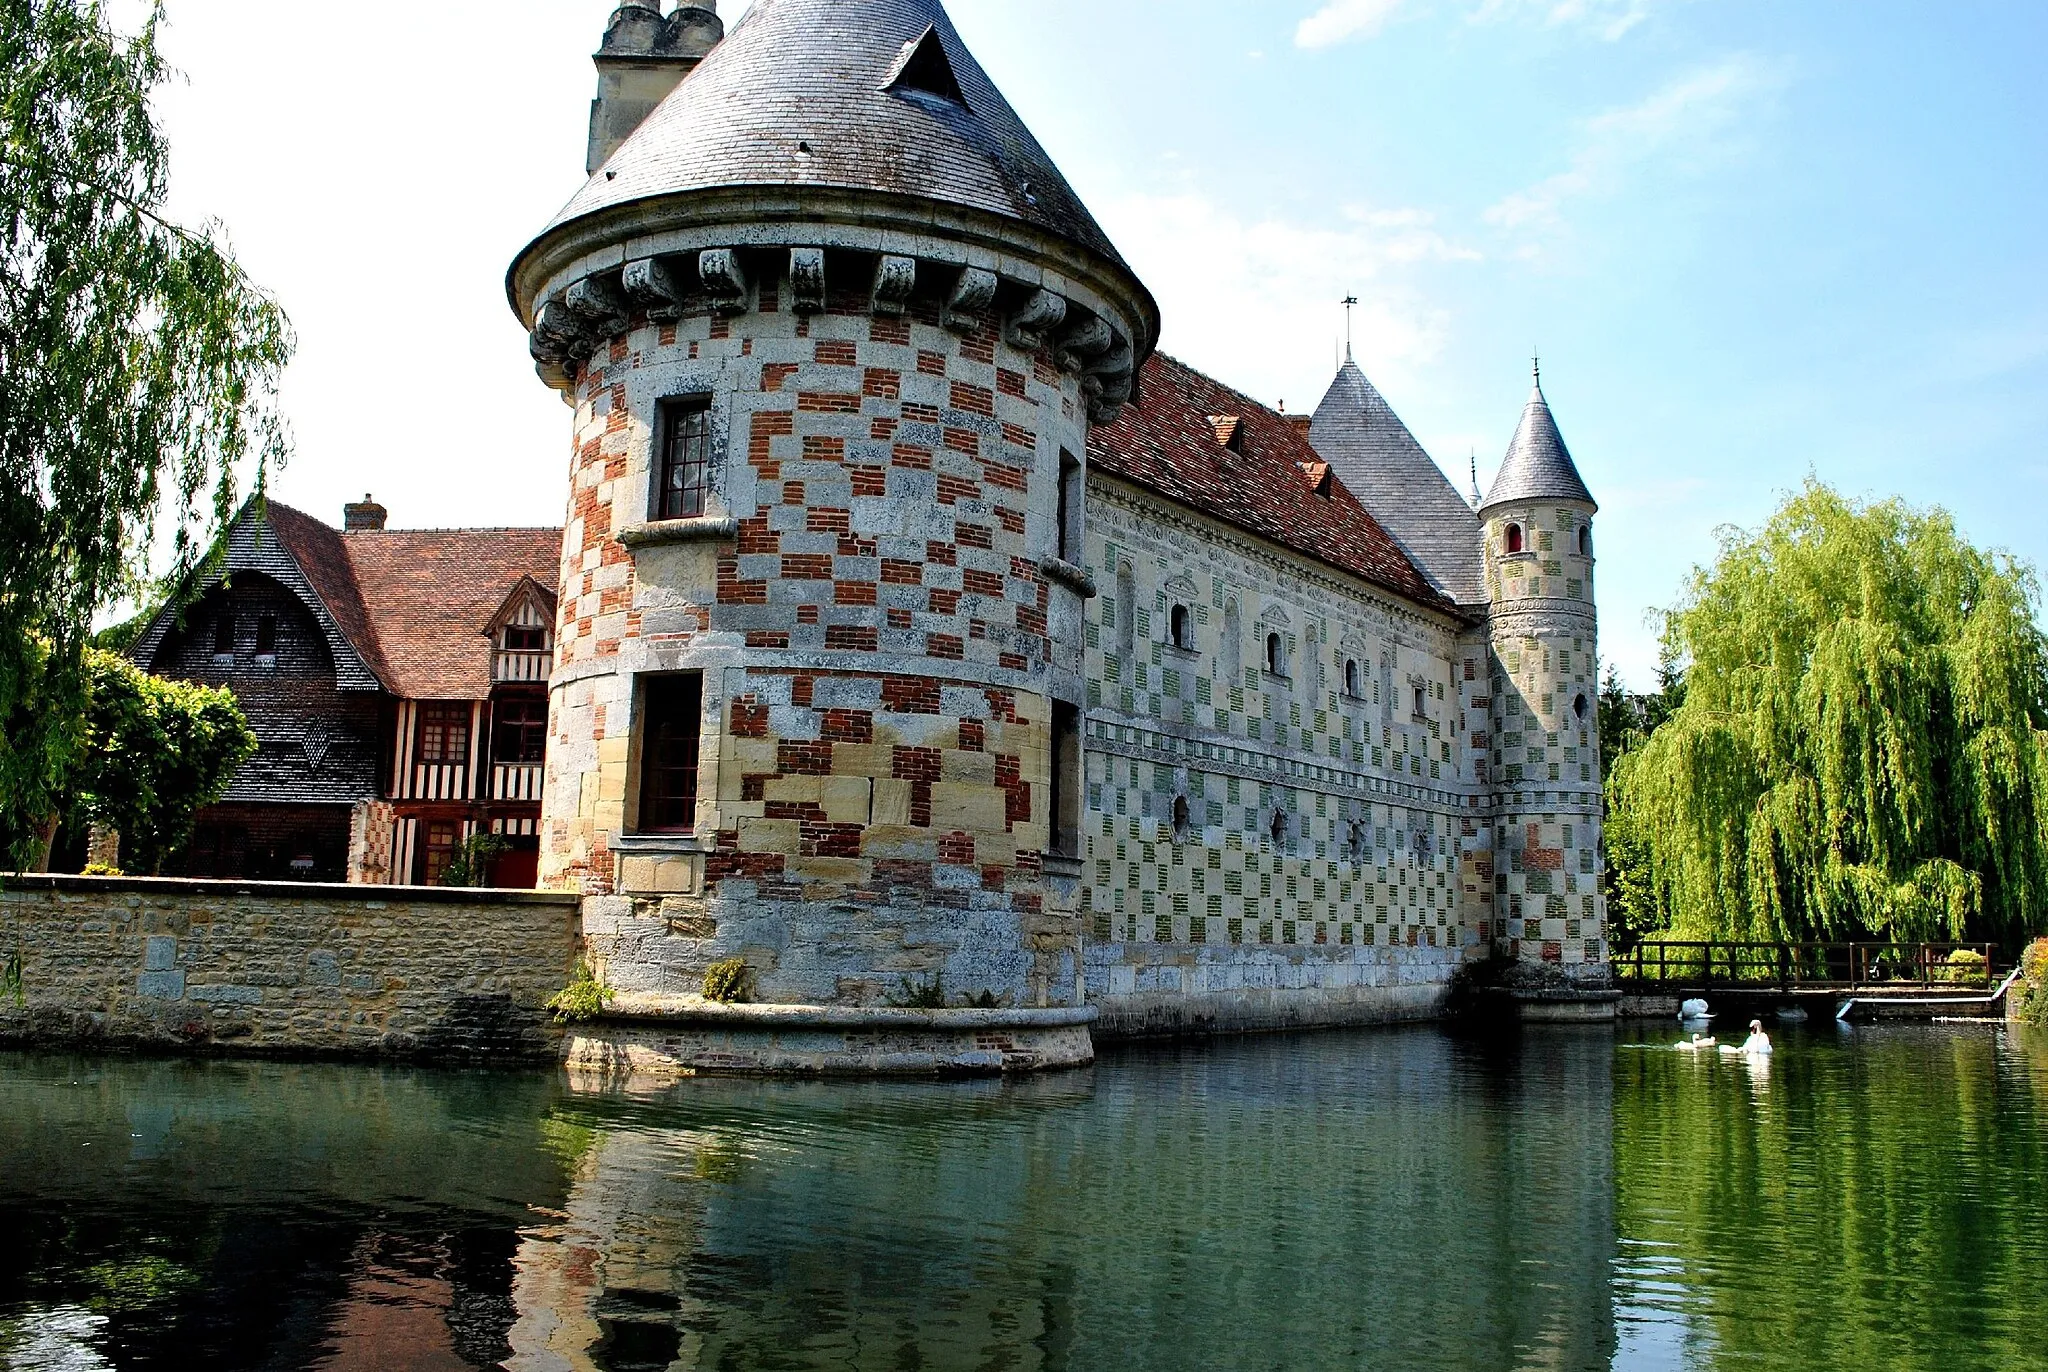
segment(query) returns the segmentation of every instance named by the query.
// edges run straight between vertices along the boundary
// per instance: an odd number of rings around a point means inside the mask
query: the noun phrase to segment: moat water
[[[1675,1025],[1468,1038],[1429,1028],[1112,1051],[1093,1070],[1019,1083],[832,1085],[705,1080],[644,1098],[583,1092],[558,1075],[0,1055],[0,1366],[15,1368],[434,1369],[878,1368],[1995,1369],[2048,1366],[2048,1039],[1987,1027],[1795,1030],[1766,1068],[1672,1052]]]

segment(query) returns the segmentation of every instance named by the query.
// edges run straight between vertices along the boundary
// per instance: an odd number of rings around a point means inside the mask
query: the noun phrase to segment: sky
[[[1559,424],[1596,499],[1603,651],[1634,687],[1655,684],[1658,607],[1672,605],[1724,526],[1753,527],[1810,474],[1855,496],[1944,505],[1974,541],[2038,561],[2048,479],[2048,81],[2048,5],[2005,0],[1316,0],[953,0],[957,29],[1161,302],[1165,350],[1264,401],[1307,411],[1322,397],[1343,345],[1349,294],[1356,360],[1462,490],[1472,454],[1489,482],[1519,418],[1535,353]],[[276,497],[328,519],[368,491],[405,527],[559,523],[566,498],[570,411],[536,379],[502,285],[507,263],[580,184],[596,49],[610,0],[503,0],[483,5],[168,0],[167,54],[184,75],[159,101],[173,149],[173,211],[189,220],[219,219],[250,274],[284,303],[301,339],[283,394],[296,452],[272,485]]]

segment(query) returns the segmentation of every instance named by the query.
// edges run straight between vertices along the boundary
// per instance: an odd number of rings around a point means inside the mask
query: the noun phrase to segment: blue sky
[[[2048,47],[2048,5],[1857,0],[1855,5],[1715,0],[1275,0],[1248,3],[955,0],[960,31],[1162,302],[1166,349],[1266,401],[1311,408],[1329,381],[1353,293],[1357,359],[1462,488],[1469,451],[1488,480],[1519,416],[1534,347],[1562,428],[1602,508],[1599,589],[1606,652],[1636,684],[1652,679],[1656,638],[1644,612],[1670,602],[1723,523],[1754,524],[1809,471],[1853,494],[1945,504],[1976,540],[2038,559],[2048,405],[2048,101],[2037,60]],[[569,414],[533,377],[500,286],[506,261],[577,185],[604,0],[462,6],[284,6],[250,0],[171,0],[170,54],[189,79],[165,97],[180,212],[224,218],[246,263],[291,309],[304,344],[286,388],[299,454],[276,482],[280,497],[328,517],[369,487],[408,525],[559,521]]]

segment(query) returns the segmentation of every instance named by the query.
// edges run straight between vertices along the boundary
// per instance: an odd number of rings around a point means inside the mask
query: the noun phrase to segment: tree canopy
[[[2041,729],[2048,724],[2048,649],[2034,619],[2038,590],[2031,568],[2004,554],[1972,548],[1945,513],[1892,501],[1862,506],[1811,480],[1759,531],[1724,530],[1716,564],[1698,570],[1665,622],[1664,654],[1685,685],[1677,709],[1610,772],[1610,845],[1619,899],[1623,924],[1672,927],[1689,935],[1773,939],[1880,937],[1907,940],[1984,937],[2015,945],[2040,922],[2048,884],[2048,776]]]
[[[230,690],[151,677],[120,656],[94,648],[83,655],[88,703],[84,742],[70,768],[71,814],[77,822],[104,824],[122,834],[124,863],[133,870],[152,874],[190,837],[197,810],[221,798],[238,769],[257,751],[257,740]]]
[[[170,576],[178,580],[234,513],[239,478],[255,480],[285,453],[275,387],[294,344],[282,309],[244,277],[216,224],[186,229],[164,217],[169,153],[151,108],[150,93],[169,76],[155,44],[162,6],[152,5],[134,37],[113,34],[97,0],[0,0],[0,837],[18,863],[34,854],[58,809],[68,769],[86,743],[86,648],[94,618],[138,585],[161,526],[172,526]]]

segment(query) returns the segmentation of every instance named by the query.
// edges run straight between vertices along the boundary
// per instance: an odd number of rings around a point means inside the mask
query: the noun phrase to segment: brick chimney
[[[716,12],[716,0],[687,0],[664,19],[660,11],[663,0],[624,0],[611,16],[601,48],[593,58],[599,74],[598,93],[592,104],[586,173],[592,175],[724,36],[724,26]]]
[[[367,492],[362,502],[345,504],[344,509],[344,532],[379,531],[385,530],[388,512],[385,507],[376,503]]]

